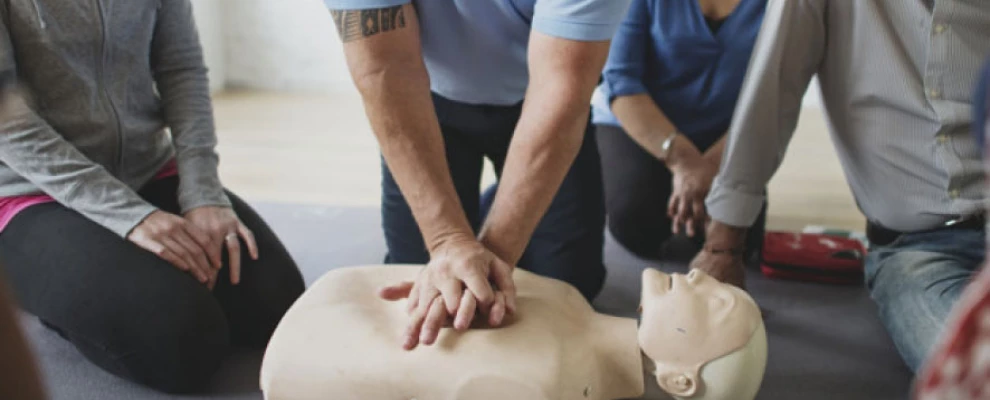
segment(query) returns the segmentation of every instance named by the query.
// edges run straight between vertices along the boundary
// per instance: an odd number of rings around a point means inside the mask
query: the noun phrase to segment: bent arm
[[[797,123],[803,96],[824,57],[826,31],[825,18],[826,2],[821,0],[769,0],[762,28],[755,44],[753,55],[741,92],[731,127],[727,137],[720,172],[707,199],[707,208],[714,222],[709,230],[708,243],[714,247],[733,247],[741,245],[746,228],[754,223],[765,201],[765,188],[780,165]]]
[[[217,206],[230,207],[230,202],[225,195],[218,173],[219,158],[215,150],[217,143],[206,67],[189,0],[166,0],[161,2],[152,45],[151,63],[157,86],[161,96],[165,120],[171,130],[179,175],[178,201],[183,213],[202,206]]]
[[[24,98],[5,93],[3,104],[4,111],[0,123],[0,161],[19,175],[62,204],[80,213],[89,219],[124,237],[156,208],[142,199],[128,186],[119,180],[98,164],[92,161],[58,133],[52,127],[30,108]],[[17,77],[16,62],[5,16],[0,15],[0,51],[0,76]],[[0,13],[6,12],[4,8],[0,8]]]
[[[422,56],[418,19],[414,6],[407,4],[360,10],[332,10],[333,16],[344,44],[344,50],[351,75],[363,99],[365,110],[386,162],[412,211],[422,233],[428,250],[432,252],[447,240],[474,239],[474,234],[457,196],[448,168],[443,140],[431,98],[429,78]],[[367,18],[373,18],[386,23],[387,29],[370,30],[362,28],[361,20]]]

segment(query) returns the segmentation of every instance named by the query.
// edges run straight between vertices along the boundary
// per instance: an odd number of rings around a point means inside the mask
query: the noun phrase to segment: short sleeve
[[[397,6],[411,3],[412,0],[323,0],[327,8],[333,10],[353,10],[372,9]]]
[[[611,39],[625,16],[631,0],[537,0],[533,19],[532,28],[536,31],[552,36],[566,39],[582,41],[598,41]]]

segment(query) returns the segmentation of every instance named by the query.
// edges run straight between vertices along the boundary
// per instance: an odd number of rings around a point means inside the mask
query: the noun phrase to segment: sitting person
[[[263,361],[261,383],[267,400],[346,399],[379,400],[406,399],[456,400],[527,400],[572,399],[605,400],[641,397],[646,388],[645,371],[660,389],[678,398],[697,400],[753,400],[761,384],[767,359],[766,335],[757,305],[743,290],[719,282],[699,271],[671,276],[649,268],[643,272],[640,327],[634,319],[597,314],[577,290],[564,282],[519,269],[514,271],[518,299],[517,312],[500,329],[479,321],[470,329],[443,329],[436,344],[405,351],[394,345],[402,339],[406,316],[402,302],[389,302],[376,296],[376,288],[415,277],[420,269],[400,266],[368,266],[335,270],[325,275],[292,307],[277,329]],[[474,313],[471,303],[464,307]]]
[[[725,139],[766,5],[766,0],[634,0],[630,12],[615,38],[594,104],[594,119],[602,164],[609,231],[616,240],[639,257],[652,259],[684,252],[662,252],[662,245],[674,234],[683,233],[694,239],[695,247],[689,250],[691,256],[699,251],[707,218],[703,201],[721,164]],[[765,218],[762,213],[747,246],[748,257],[758,255]]]
[[[884,324],[908,367],[917,372],[945,326],[945,318],[984,259],[987,193],[980,152],[970,132],[972,93],[984,57],[990,52],[990,2],[911,0],[840,1],[770,0],[726,146],[723,165],[706,202],[712,221],[707,232],[705,249],[691,264],[728,283],[743,284],[744,266],[738,255],[743,249],[747,228],[756,221],[764,200],[764,189],[780,164],[798,121],[802,98],[814,75],[818,75],[832,138],[858,206],[868,220],[867,234],[871,247],[865,261],[866,283]]]
[[[19,304],[69,341],[94,364],[118,376],[165,392],[188,392],[204,388],[232,345],[263,347],[285,311],[304,290],[303,280],[288,252],[262,220],[244,201],[224,190],[218,177],[215,133],[206,72],[189,0],[67,2],[60,0],[0,2],[0,75],[19,77],[28,101],[15,101],[0,122],[0,258]]]

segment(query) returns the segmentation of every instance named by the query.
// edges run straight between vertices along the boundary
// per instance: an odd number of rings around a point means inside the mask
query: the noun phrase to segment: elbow
[[[424,86],[429,88],[429,78],[422,60],[408,57],[397,57],[385,59],[367,60],[350,64],[349,68],[354,85],[363,97],[380,95],[387,90],[398,90],[413,86],[419,87]]]

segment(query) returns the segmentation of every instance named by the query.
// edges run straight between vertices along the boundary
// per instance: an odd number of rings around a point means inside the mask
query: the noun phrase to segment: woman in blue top
[[[725,139],[766,5],[766,0],[634,0],[629,13],[614,40],[594,104],[594,121],[598,129],[597,137],[602,159],[609,229],[613,236],[630,251],[643,258],[660,258],[662,245],[674,234],[684,233],[695,240],[694,254],[703,242],[703,227],[707,219],[703,201],[720,164]],[[749,238],[748,250],[759,248],[764,218],[762,214]]]

